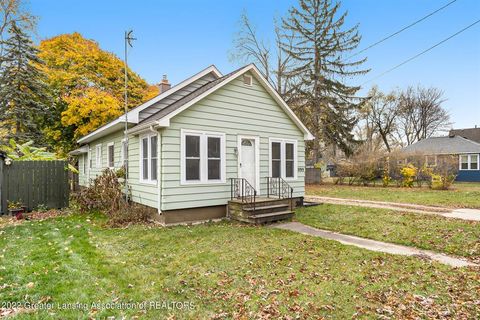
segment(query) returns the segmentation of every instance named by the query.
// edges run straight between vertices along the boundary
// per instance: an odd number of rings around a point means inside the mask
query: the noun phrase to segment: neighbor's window
[[[479,163],[479,156],[477,154],[473,154],[471,155],[470,156],[470,170],[478,170],[479,166],[478,161]]]
[[[115,166],[114,157],[114,143],[109,143],[107,147],[107,152],[108,166],[109,168],[113,168]]]
[[[436,160],[437,160],[435,155],[431,156],[427,155],[425,161],[425,163],[427,167],[431,167],[436,166],[437,162]]]
[[[97,145],[96,146],[96,150],[95,154],[96,162],[96,166],[97,168],[101,168],[101,164],[102,150],[101,144]]]
[[[199,132],[186,130],[182,132],[181,144],[182,152],[182,183],[209,183],[224,182],[225,178],[224,168],[225,166],[225,153],[224,149],[225,139],[225,135],[221,133]]]
[[[270,162],[271,162],[270,171],[272,177],[277,177],[288,178],[292,179],[296,178],[296,163],[297,159],[296,148],[296,141],[277,139],[272,139],[270,143],[270,153],[271,157]]]
[[[87,167],[88,157],[88,153],[86,153],[85,155],[84,153],[83,162],[83,174],[86,174],[87,172]]]
[[[141,168],[141,180],[144,182],[156,182],[158,176],[157,172],[158,154],[158,138],[156,134],[144,136],[140,139],[140,149],[141,162],[140,160]]]
[[[468,170],[469,168],[469,156],[467,155],[461,155],[460,158],[460,168],[463,170]]]

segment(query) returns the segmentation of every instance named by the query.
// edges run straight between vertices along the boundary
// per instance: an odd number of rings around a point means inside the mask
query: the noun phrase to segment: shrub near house
[[[335,183],[341,184],[346,182],[350,185],[357,184],[367,185],[371,184],[375,185],[377,180],[382,180],[382,184],[385,188],[394,182],[397,186],[412,187],[416,185],[420,187],[425,183],[433,189],[448,189],[454,181],[458,172],[457,161],[456,157],[448,155],[435,158],[435,162],[431,162],[431,157],[420,154],[406,156],[392,153],[388,155],[364,156],[358,155],[348,160],[343,160],[338,163],[337,168],[337,176]]]

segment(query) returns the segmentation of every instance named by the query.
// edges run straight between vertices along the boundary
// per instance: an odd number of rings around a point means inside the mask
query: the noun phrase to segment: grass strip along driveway
[[[464,268],[456,269],[416,258],[382,254],[292,232],[270,228],[248,226],[226,222],[188,227],[182,226],[168,228],[137,226],[121,229],[109,229],[102,226],[103,220],[99,215],[87,216],[73,215],[66,217],[30,222],[0,229],[0,301],[21,302],[79,303],[88,305],[85,309],[9,310],[3,308],[0,312],[15,312],[19,318],[59,318],[63,319],[119,317],[135,317],[157,319],[173,316],[177,319],[198,318],[226,319],[231,318],[279,318],[283,316],[303,318],[377,318],[381,317],[416,318],[448,317],[455,318],[474,318],[480,313],[479,268]],[[132,303],[150,301],[161,303],[158,307],[145,310],[91,308],[90,303]],[[165,302],[186,302],[188,307],[181,308]]]
[[[464,257],[475,262],[480,262],[480,222],[467,221],[456,219],[449,219],[437,216],[394,211],[385,209],[367,208],[355,206],[324,204],[314,207],[296,209],[296,220],[312,227],[338,232],[381,241],[405,245]]]
[[[323,185],[308,185],[306,188],[307,195],[314,195],[330,197],[357,199],[393,202],[416,204],[434,206],[457,208],[480,208],[480,183],[455,183],[451,190],[432,190],[427,187],[418,188],[384,187],[338,185],[327,184]]]

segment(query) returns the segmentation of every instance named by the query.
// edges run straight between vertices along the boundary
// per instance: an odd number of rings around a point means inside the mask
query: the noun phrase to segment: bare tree
[[[258,38],[257,31],[248,18],[246,12],[243,12],[240,18],[240,29],[234,41],[234,48],[230,55],[230,59],[233,61],[240,61],[243,63],[248,62],[257,64],[264,75],[267,79],[270,79],[271,61],[271,51],[269,46],[262,40]]]
[[[291,101],[293,94],[292,90],[294,79],[289,73],[293,62],[291,56],[284,53],[281,47],[290,46],[293,42],[293,35],[285,32],[279,25],[275,19],[274,24],[274,28],[275,38],[272,46],[259,37],[256,29],[250,21],[245,11],[240,18],[240,24],[239,31],[234,40],[234,45],[229,57],[231,61],[238,61],[242,63],[255,63],[263,74],[287,103]]]
[[[420,86],[416,88],[410,87],[402,93],[399,98],[398,113],[398,123],[399,129],[397,133],[398,138],[407,145],[414,143],[420,140],[425,139],[443,131],[448,131],[451,125],[449,112],[441,106],[445,101],[442,91],[436,88],[424,88]]]
[[[391,145],[392,137],[397,127],[397,115],[399,114],[399,110],[397,102],[398,101],[397,94],[393,92],[386,94],[379,91],[377,87],[373,87],[370,91],[368,101],[364,106],[365,112],[365,119],[368,127],[370,127],[370,139],[374,139],[373,135],[378,134],[381,138],[388,152],[391,152]]]

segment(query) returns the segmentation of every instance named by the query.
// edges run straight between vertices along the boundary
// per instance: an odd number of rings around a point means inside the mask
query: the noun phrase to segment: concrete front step
[[[279,221],[283,220],[287,220],[292,218],[294,214],[294,212],[290,211],[281,211],[279,212],[275,212],[265,213],[250,215],[248,218],[249,221],[255,224],[262,224]]]

